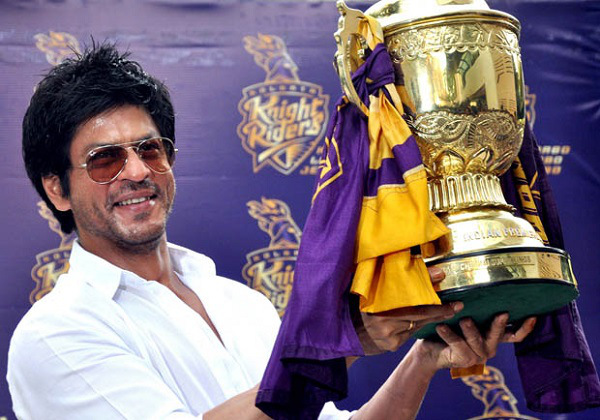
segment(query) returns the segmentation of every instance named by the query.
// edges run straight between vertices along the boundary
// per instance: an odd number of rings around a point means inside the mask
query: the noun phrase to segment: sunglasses
[[[93,149],[87,154],[86,162],[77,167],[86,169],[91,180],[99,184],[107,184],[113,182],[120,174],[124,169],[128,160],[128,148],[132,148],[147,167],[158,174],[162,174],[168,172],[172,168],[177,150],[174,146],[172,140],[164,137],[155,137],[151,138],[132,142],[100,146]]]

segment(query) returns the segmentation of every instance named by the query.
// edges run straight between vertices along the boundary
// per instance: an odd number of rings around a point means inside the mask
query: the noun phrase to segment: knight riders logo
[[[249,253],[246,257],[247,262],[243,268],[242,274],[248,285],[252,288],[259,291],[269,298],[281,317],[284,313],[291,293],[294,273],[294,267],[297,257],[301,234],[300,230],[292,218],[289,208],[283,201],[272,199],[267,199],[263,197],[261,201],[251,201],[247,203],[249,214],[258,221],[259,228],[270,236],[270,242],[268,246]]]
[[[283,41],[278,36],[258,34],[258,37],[246,36],[243,40],[246,51],[253,55],[256,63],[266,71],[266,77],[264,82],[251,85],[243,89],[243,97],[237,106],[243,118],[237,130],[244,149],[252,156],[254,174],[267,165],[286,175],[290,174],[306,159],[311,155],[324,135],[328,116],[327,106],[330,96],[323,94],[321,86],[299,80],[297,73],[298,68],[289,55]]]

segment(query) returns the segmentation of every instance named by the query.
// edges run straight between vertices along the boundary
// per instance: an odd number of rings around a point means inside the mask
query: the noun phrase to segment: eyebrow
[[[97,148],[107,146],[115,146],[132,143],[138,142],[152,138],[161,136],[157,133],[150,133],[141,137],[136,140],[122,142],[114,143],[108,143],[96,142],[89,145],[84,151],[84,157],[88,155],[91,151]]]

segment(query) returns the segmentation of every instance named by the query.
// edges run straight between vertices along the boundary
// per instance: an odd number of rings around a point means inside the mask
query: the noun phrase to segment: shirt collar
[[[139,279],[144,280],[132,272],[123,269],[92,253],[85,250],[76,239],[73,243],[71,252],[69,274],[81,278],[108,298],[112,299],[121,283],[127,278],[135,277]],[[206,256],[176,245],[168,243],[167,245],[173,268],[180,275],[186,277],[212,277],[216,275],[216,269],[213,261]]]

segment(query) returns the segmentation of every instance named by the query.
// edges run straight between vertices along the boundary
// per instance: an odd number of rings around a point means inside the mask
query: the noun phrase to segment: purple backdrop
[[[6,355],[9,339],[16,324],[34,301],[48,291],[63,266],[72,238],[59,236],[39,211],[38,200],[22,168],[19,126],[33,88],[42,74],[72,49],[89,42],[92,34],[96,40],[114,40],[170,87],[177,112],[177,144],[180,151],[175,170],[179,189],[168,232],[170,241],[198,250],[216,259],[219,273],[264,291],[282,310],[288,298],[298,237],[308,210],[323,132],[321,128],[341,90],[331,64],[335,47],[332,34],[337,28],[337,13],[334,2],[215,1],[202,0],[106,1],[28,1],[0,2],[0,172],[6,181],[1,266],[5,278],[0,287],[0,354]],[[600,1],[498,0],[489,4],[518,17],[523,25],[521,41],[530,112],[560,208],[567,247],[572,257],[582,296],[578,302],[593,354],[600,360],[598,286],[595,279],[600,239],[600,225],[593,220],[600,214],[600,170],[600,148],[595,140],[600,126]],[[443,372],[433,382],[419,418],[486,418],[493,405],[475,393],[483,384],[451,379]],[[591,419],[600,417],[600,409],[562,416],[538,415],[525,409],[512,351],[507,345],[493,361],[489,380],[508,403],[514,419],[528,415],[538,418]],[[358,361],[350,370],[350,395],[341,405],[345,408],[356,408],[372,394],[402,357],[402,352]],[[13,418],[6,382],[0,379],[0,417]],[[283,223],[291,234],[282,239],[274,230]],[[6,356],[0,357],[0,377],[6,376]],[[350,4],[364,10],[367,2]]]

